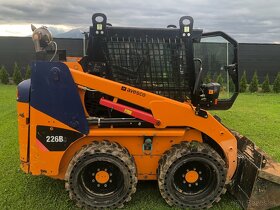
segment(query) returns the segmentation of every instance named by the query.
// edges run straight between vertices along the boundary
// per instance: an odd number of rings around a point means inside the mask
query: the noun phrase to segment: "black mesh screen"
[[[105,77],[121,83],[129,85],[167,97],[177,100],[182,101],[188,97],[192,97],[192,90],[194,85],[195,75],[193,56],[193,42],[199,42],[203,31],[198,29],[193,29],[193,19],[187,15],[180,18],[178,28],[149,28],[127,27],[115,27],[107,25],[107,18],[104,14],[98,13],[93,15],[92,19],[93,25],[90,29],[89,39],[87,53],[87,58],[94,68],[90,73]],[[96,17],[102,17],[103,21],[97,21]],[[101,69],[102,73],[94,71]]]
[[[106,56],[107,64],[111,71],[111,75],[113,80],[136,87],[170,98],[178,100],[184,100],[186,96],[190,96],[189,78],[190,76],[187,71],[186,52],[186,43],[180,38],[169,39],[163,38],[148,38],[144,39],[138,38],[139,39],[116,37],[106,37],[104,48],[105,46],[104,52]]]

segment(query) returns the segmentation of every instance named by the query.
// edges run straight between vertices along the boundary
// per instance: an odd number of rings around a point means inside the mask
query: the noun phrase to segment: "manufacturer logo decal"
[[[135,95],[137,95],[143,97],[147,96],[146,95],[144,92],[140,91],[130,88],[123,86],[122,85],[121,90]]]

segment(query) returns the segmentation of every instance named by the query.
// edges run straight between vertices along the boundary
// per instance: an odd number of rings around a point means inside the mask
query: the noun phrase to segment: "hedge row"
[[[10,76],[8,72],[5,67],[5,66],[2,65],[0,69],[0,82],[4,84],[6,84],[13,83],[17,85],[24,79],[29,79],[31,75],[31,69],[29,65],[27,67],[25,73],[24,78],[23,78],[20,67],[19,67],[17,63],[15,63],[14,66],[13,70],[13,74],[11,75]],[[12,76],[12,81],[9,80],[9,77]]]
[[[258,76],[256,72],[254,74],[252,79],[250,83],[247,82],[246,71],[244,71],[240,81],[240,93],[245,92],[249,90],[251,92],[259,92],[261,87],[261,91],[265,93],[267,93],[273,91],[277,93],[280,93],[280,72],[279,72],[274,80],[273,84],[270,84],[269,77],[267,74],[264,81],[262,84],[259,84]]]

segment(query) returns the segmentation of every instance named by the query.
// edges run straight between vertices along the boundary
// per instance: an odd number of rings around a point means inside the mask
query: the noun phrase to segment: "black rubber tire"
[[[89,145],[85,146],[75,154],[70,163],[65,178],[66,182],[65,187],[69,193],[70,199],[74,201],[78,207],[82,207],[88,209],[98,209],[109,208],[114,209],[123,207],[124,203],[131,200],[131,195],[136,192],[137,179],[136,172],[136,167],[133,158],[125,148],[114,142],[104,141],[98,142],[96,141]],[[86,179],[88,175],[94,167],[94,164],[103,164],[101,163],[109,164],[109,168],[114,167],[117,172],[118,177],[114,178],[120,183],[116,183],[116,191],[105,192],[107,188],[102,191],[97,192],[90,189],[93,185],[88,184],[90,179]],[[89,173],[84,171],[89,170]]]
[[[158,184],[161,195],[170,206],[175,206],[180,208],[199,209],[206,209],[212,207],[212,203],[220,201],[220,196],[226,192],[225,184],[226,182],[227,168],[224,161],[217,152],[205,143],[193,142],[182,142],[182,143],[175,145],[163,155],[159,162],[158,172]],[[202,189],[196,190],[194,193],[190,191],[188,193],[187,188],[182,182],[182,188],[178,187],[177,183],[181,183],[180,179],[177,175],[181,169],[179,168],[187,167],[191,164],[196,164],[201,164],[200,167],[205,168],[207,178],[208,181],[200,181],[206,183],[201,185]]]

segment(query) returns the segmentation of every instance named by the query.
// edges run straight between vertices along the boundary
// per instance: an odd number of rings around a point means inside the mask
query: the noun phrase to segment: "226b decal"
[[[36,134],[37,140],[41,142],[49,151],[65,151],[71,143],[72,143],[83,136],[84,135],[80,133],[75,131],[68,130],[61,128],[46,126],[37,126],[37,130]]]
[[[47,143],[54,142],[64,142],[64,140],[63,136],[46,136],[46,141]]]

